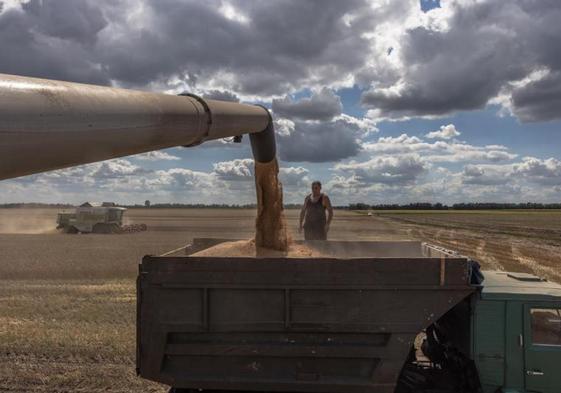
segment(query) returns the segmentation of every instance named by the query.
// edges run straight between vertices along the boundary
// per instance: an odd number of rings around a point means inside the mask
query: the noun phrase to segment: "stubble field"
[[[525,210],[523,211],[476,211],[454,212],[404,212],[380,213],[379,217],[401,226],[410,237],[441,245],[477,259],[487,269],[529,272],[561,283],[561,211],[556,210],[540,211]]]
[[[134,374],[135,324],[135,281],[138,262],[145,253],[157,255],[188,243],[194,237],[248,238],[252,236],[255,212],[251,210],[171,209],[134,209],[127,212],[129,223],[146,223],[150,229],[143,233],[115,235],[62,235],[53,230],[57,209],[0,209],[0,392],[166,392],[166,387],[140,380]],[[397,240],[418,239],[451,248],[479,260],[485,268],[531,272],[561,282],[561,211],[485,212],[374,212],[374,216],[337,210],[330,237],[345,240]],[[296,239],[297,211],[289,210],[287,214],[290,227]]]

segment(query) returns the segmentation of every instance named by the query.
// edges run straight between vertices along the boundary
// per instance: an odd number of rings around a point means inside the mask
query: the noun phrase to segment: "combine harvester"
[[[133,224],[123,225],[123,215],[127,209],[119,206],[111,202],[104,202],[98,205],[88,202],[86,202],[75,209],[75,212],[62,212],[57,214],[57,229],[67,233],[75,234],[80,233],[113,234],[142,232],[147,230],[146,224]]]
[[[137,302],[137,371],[141,377],[171,385],[171,392],[223,391],[379,393],[561,393],[561,286],[528,274],[480,271],[478,263],[451,251],[418,242],[329,242],[309,242],[307,246],[319,249],[325,257],[312,259],[173,256],[146,256],[139,267]],[[253,153],[257,162],[270,162],[276,156],[274,132],[269,112],[263,107],[202,99],[195,96],[174,96],[5,75],[0,75],[0,180],[75,165],[174,146],[193,146],[208,140],[250,134]],[[188,250],[188,255],[223,241],[219,239],[197,239]]]

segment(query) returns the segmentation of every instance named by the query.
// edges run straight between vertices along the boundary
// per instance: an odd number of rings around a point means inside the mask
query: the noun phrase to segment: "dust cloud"
[[[23,214],[20,216],[0,216],[0,234],[42,234],[57,233],[55,219],[53,218],[47,217],[40,215],[34,215],[28,211],[20,212]]]

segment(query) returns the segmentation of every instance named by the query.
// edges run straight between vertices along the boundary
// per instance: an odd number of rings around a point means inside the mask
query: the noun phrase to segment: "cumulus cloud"
[[[418,0],[390,1],[287,0],[276,1],[212,0],[205,2],[190,0],[56,0],[48,1],[32,0],[24,2],[9,1],[0,14],[0,72],[171,92],[191,91],[211,99],[260,102],[273,107],[280,157],[285,162],[336,162],[326,183],[331,189],[352,190],[350,198],[367,198],[374,193],[390,198],[397,193],[417,198],[438,192],[451,198],[462,198],[462,192],[472,192],[465,197],[486,197],[506,195],[547,195],[560,189],[559,161],[554,158],[519,158],[514,150],[498,144],[479,146],[459,140],[461,134],[452,123],[421,136],[404,135],[373,138],[381,121],[417,117],[439,117],[456,111],[479,109],[491,103],[527,122],[561,119],[561,50],[559,45],[561,8],[557,1],[442,1],[442,7],[422,13]],[[236,195],[252,201],[252,160],[218,161],[208,172],[174,168],[149,171],[137,165],[140,161],[179,160],[173,153],[154,152],[125,159],[47,173],[3,183],[3,187],[26,199],[32,186],[54,196],[56,190],[85,187],[89,193],[99,190],[178,198],[175,200],[207,201],[226,200],[228,190],[236,189]],[[343,113],[342,99],[337,95],[342,87],[364,90],[361,101],[369,111],[363,118]],[[280,168],[281,180],[295,189],[307,184],[312,176],[306,167]],[[202,146],[223,147],[219,140]],[[294,99],[309,91],[310,97]],[[323,175],[330,170],[325,166],[320,169]]]
[[[560,119],[561,51],[557,37],[561,35],[561,8],[557,1],[443,1],[440,7],[423,13],[418,0],[390,2],[319,0],[253,1],[250,6],[243,0],[213,0],[205,2],[190,0],[125,0],[117,1],[31,0],[5,9],[0,15],[0,71],[42,77],[180,92],[187,90],[231,100],[251,98],[269,101],[276,96],[275,109],[299,120],[317,119],[325,121],[340,113],[340,102],[332,90],[355,86],[366,89],[361,100],[377,117],[395,119],[418,116],[440,116],[456,111],[482,108],[494,99],[524,121]],[[307,90],[316,92],[309,98],[294,100],[286,95]],[[543,79],[520,84],[537,70],[544,70]]]
[[[240,98],[234,93],[229,91],[221,90],[213,89],[215,90],[210,90],[203,93],[203,98],[215,100],[228,101],[235,102],[239,102]]]
[[[242,195],[249,196],[249,201],[254,204],[254,163],[253,159],[234,159],[236,160],[218,162],[213,165],[213,170],[212,174],[216,179],[222,183],[224,187]],[[301,200],[303,190],[307,190],[311,182],[308,176],[309,170],[303,167],[291,167],[281,166],[279,169],[279,178],[283,186],[284,200],[289,203]]]
[[[561,185],[561,161],[555,158],[541,159],[533,157],[524,157],[521,161],[512,164],[494,165],[466,165],[462,174],[463,182],[467,184],[492,185],[517,184],[524,182],[536,184],[545,187],[550,187],[554,188]]]
[[[158,161],[162,160],[167,161],[180,160],[181,158],[177,156],[175,156],[166,152],[160,151],[151,151],[153,152],[149,152],[133,156],[133,158],[138,159],[136,160],[151,161]]]
[[[499,145],[478,146],[469,144],[461,141],[445,141],[427,142],[418,137],[403,134],[397,137],[380,137],[376,142],[366,142],[361,145],[363,151],[375,154],[407,154],[412,153],[421,154],[426,161],[435,163],[471,162],[481,161],[494,162],[502,162],[511,160],[517,157],[517,155],[508,151],[507,147]]]
[[[424,201],[452,203],[471,201],[484,202],[518,202],[522,201],[555,202],[559,201],[559,189],[561,189],[561,178],[559,174],[559,161],[553,158],[543,160],[527,157],[518,162],[507,164],[466,164],[460,172],[444,168],[431,166],[419,157],[401,163],[396,157],[382,157],[372,161],[346,163],[337,165],[325,188],[334,201],[382,203],[404,203]]]
[[[290,125],[286,124],[278,136],[280,158],[285,161],[292,162],[322,162],[337,161],[357,155],[361,148],[362,139],[370,133],[377,131],[373,123],[346,115],[336,117],[333,121],[321,123],[311,122],[291,122]]]
[[[290,136],[295,130],[295,123],[291,120],[282,118],[274,117],[274,122],[275,132],[279,135],[286,137]]]
[[[474,165],[465,165],[462,175],[462,183],[470,185],[504,185],[511,182],[512,168],[511,166]]]
[[[526,157],[517,162],[504,164],[466,164],[461,171],[438,167],[419,155],[410,153],[403,155],[382,155],[363,161],[352,161],[336,164],[328,176],[322,175],[325,190],[329,193],[336,204],[364,201],[375,203],[405,203],[417,201],[445,202],[449,203],[471,201],[515,201],[524,200],[548,202],[558,201],[561,184],[561,162],[554,158],[542,159]],[[171,201],[195,203],[254,203],[253,162],[250,158],[217,162],[209,172],[178,168],[155,170],[143,169],[125,159],[118,159],[109,161],[60,170],[4,181],[0,195],[4,201],[36,201],[36,195],[45,195],[40,200],[52,202],[81,202],[85,200],[114,200],[126,203],[141,202],[147,199],[166,202]],[[312,178],[309,169],[299,166],[280,167],[280,178],[283,183],[286,203],[300,202],[307,192]]]
[[[533,157],[524,157],[522,163],[514,165],[514,174],[523,176],[529,180],[536,183],[548,186],[555,185],[561,185],[561,161],[555,158],[541,159]]]
[[[561,69],[561,47],[556,37],[561,36],[561,26],[557,22],[561,17],[561,8],[558,2],[550,1],[538,2],[519,0],[515,1],[451,1],[442,3],[442,8],[430,11],[426,16],[402,31],[399,49],[392,52],[396,57],[396,66],[392,69],[399,75],[392,84],[384,86],[374,81],[372,88],[363,95],[362,102],[377,111],[378,115],[393,118],[443,115],[460,110],[470,110],[482,108],[508,86],[525,78],[537,69],[545,69],[552,72],[545,80],[531,83],[516,90],[512,97],[513,111],[525,121],[538,121],[561,117],[558,74]]]
[[[15,72],[38,76],[140,87],[166,87],[174,90],[229,91],[239,94],[258,96],[281,95],[307,87],[347,83],[353,72],[364,65],[364,55],[369,49],[369,40],[362,35],[369,30],[373,11],[365,0],[337,1],[306,1],[290,0],[279,2],[257,1],[248,6],[247,2],[239,0],[223,1],[145,0],[101,1],[85,0],[77,2],[73,0],[40,1],[33,0],[18,7],[13,7],[0,14],[0,40],[3,54],[0,67],[5,72]],[[344,16],[353,14],[352,24]]]
[[[108,85],[111,78],[100,66],[100,59],[94,60],[92,56],[98,43],[98,35],[109,23],[100,8],[91,2],[83,1],[62,0],[47,2],[33,0],[8,8],[0,14],[0,50],[3,54],[0,58],[0,72],[57,79],[62,79]]]
[[[285,118],[303,120],[309,120],[328,121],[341,114],[343,108],[340,97],[335,94],[332,90],[325,88],[316,93],[314,93],[308,98],[302,98],[299,100],[294,100],[288,96],[282,99],[273,99],[272,104],[272,108],[275,114]]]
[[[435,139],[435,138],[440,139],[451,139],[460,135],[461,134],[456,128],[454,124],[447,124],[449,125],[445,125],[441,126],[439,130],[430,132],[426,134],[427,139],[428,138]]]
[[[365,162],[356,162],[352,161],[349,163],[335,165],[335,170],[349,174],[351,178],[362,184],[379,183],[391,185],[404,185],[413,183],[421,174],[425,173],[429,165],[416,155],[404,155],[402,156],[387,156],[377,157]]]
[[[95,179],[112,179],[145,174],[150,172],[138,166],[133,164],[129,161],[124,159],[116,159],[109,161],[105,161],[101,163],[92,165],[93,170],[89,175]]]
[[[287,136],[279,135],[280,155],[282,160],[295,162],[321,162],[338,161],[342,159],[354,156],[360,151],[360,145],[355,136],[354,130],[349,125],[332,123],[322,124],[297,123],[294,132]]]
[[[234,181],[244,180],[245,181],[253,180],[254,168],[254,164],[253,159],[234,159],[236,160],[219,162],[214,164],[214,172],[220,179]]]
[[[282,183],[285,189],[292,187],[301,187],[308,186],[311,182],[308,176],[309,174],[309,170],[303,167],[281,167],[279,171],[279,175]]]
[[[145,184],[149,188],[166,190],[175,192],[180,191],[193,191],[198,192],[202,196],[211,194],[217,190],[217,184],[214,174],[182,168],[173,168],[166,170],[159,170],[154,172],[154,176],[148,178]],[[205,199],[199,199],[199,201],[204,200]]]
[[[550,72],[537,80],[532,81],[520,87],[514,89],[512,93],[511,107],[515,115],[524,122],[547,121],[561,118],[561,70],[553,72]]]
[[[219,179],[229,181],[254,181],[254,159],[234,159],[236,160],[218,162],[213,165],[213,172]],[[303,167],[285,167],[283,166],[279,168],[279,176],[285,188],[293,186],[300,186],[309,182],[308,176],[309,170]]]
[[[43,1],[33,0],[28,2],[22,3],[22,7],[28,17],[32,18],[36,32],[41,34],[41,35],[80,43],[88,45],[94,44],[97,40],[97,34],[109,24],[101,10],[93,4],[86,1],[52,1],[48,6],[44,6]]]

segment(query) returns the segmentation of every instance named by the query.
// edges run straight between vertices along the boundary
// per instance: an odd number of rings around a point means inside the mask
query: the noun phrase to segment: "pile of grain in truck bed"
[[[209,256],[232,257],[280,257],[303,258],[315,258],[323,256],[319,251],[302,244],[290,243],[288,246],[287,251],[281,251],[268,248],[256,247],[254,238],[250,240],[242,240],[222,243],[196,253],[192,254],[192,256]]]
[[[279,168],[276,158],[266,164],[255,161],[255,180],[257,203],[256,233],[254,239],[221,243],[213,247],[195,253],[191,256],[250,257],[293,257],[297,258],[316,257],[320,256],[319,252],[306,246],[292,243],[287,228],[283,207],[283,194],[282,185],[278,178]]]

